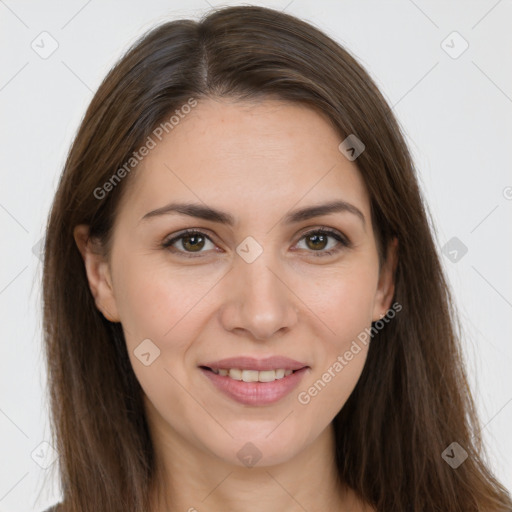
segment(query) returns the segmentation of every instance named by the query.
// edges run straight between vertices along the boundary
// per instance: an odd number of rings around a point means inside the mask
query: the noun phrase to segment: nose
[[[289,331],[298,321],[298,309],[297,304],[299,300],[288,285],[283,267],[277,262],[276,258],[272,258],[270,250],[265,250],[253,263],[247,263],[242,257],[237,257],[234,266],[225,282],[225,298],[221,313],[221,321],[225,330],[258,340],[266,340]]]

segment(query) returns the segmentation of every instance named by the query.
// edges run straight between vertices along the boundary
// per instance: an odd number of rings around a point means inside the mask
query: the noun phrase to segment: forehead
[[[294,206],[304,206],[328,200],[343,199],[355,205],[368,217],[369,206],[366,188],[357,166],[345,158],[338,148],[341,138],[326,117],[314,110],[300,104],[269,99],[252,103],[209,99],[201,101],[166,134],[140,163],[136,173],[130,177],[133,181],[123,201],[131,206],[125,213],[138,219],[148,211],[176,200],[203,202],[213,207],[218,206],[240,217],[268,213],[274,218]]]

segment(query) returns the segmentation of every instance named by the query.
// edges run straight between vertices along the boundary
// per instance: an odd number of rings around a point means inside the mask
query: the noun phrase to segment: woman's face
[[[357,382],[366,359],[368,345],[361,342],[361,334],[389,308],[393,292],[391,263],[380,270],[368,196],[358,168],[339,151],[340,137],[319,113],[297,104],[267,100],[255,104],[208,100],[197,104],[143,159],[122,201],[115,224],[112,250],[108,264],[89,251],[85,256],[90,284],[98,306],[108,319],[122,323],[132,367],[144,391],[149,421],[164,439],[178,439],[202,452],[236,465],[250,464],[269,465],[287,461],[316,440],[343,406]],[[347,203],[331,212],[310,209],[341,201]],[[194,205],[177,211],[166,207],[172,203]],[[186,229],[196,232],[179,238]],[[220,362],[228,358],[243,358],[238,361]],[[281,370],[300,370],[288,375]]]

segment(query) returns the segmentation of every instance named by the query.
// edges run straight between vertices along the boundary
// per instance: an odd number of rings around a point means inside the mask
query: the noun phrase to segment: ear
[[[395,274],[398,261],[398,238],[394,236],[387,249],[387,255],[380,271],[379,280],[374,302],[374,306],[372,316],[372,321],[375,322],[382,318],[390,307],[395,289]]]
[[[106,319],[112,322],[119,322],[119,317],[114,294],[109,264],[105,259],[98,241],[89,237],[89,226],[83,224],[75,226],[73,234],[76,243],[84,261],[88,282],[97,307]]]

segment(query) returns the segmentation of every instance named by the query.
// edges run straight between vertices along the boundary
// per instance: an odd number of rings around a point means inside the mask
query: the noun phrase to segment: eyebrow
[[[230,226],[235,226],[235,218],[229,213],[214,209],[202,204],[186,203],[178,203],[174,202],[147,213],[141,218],[139,222],[163,215],[172,214],[180,214],[198,218]],[[345,201],[338,200],[319,205],[315,205],[295,210],[287,214],[284,218],[284,224],[291,224],[300,222],[320,216],[342,212],[348,212],[358,217],[362,222],[364,227],[366,225],[365,218],[362,212],[355,206]]]

